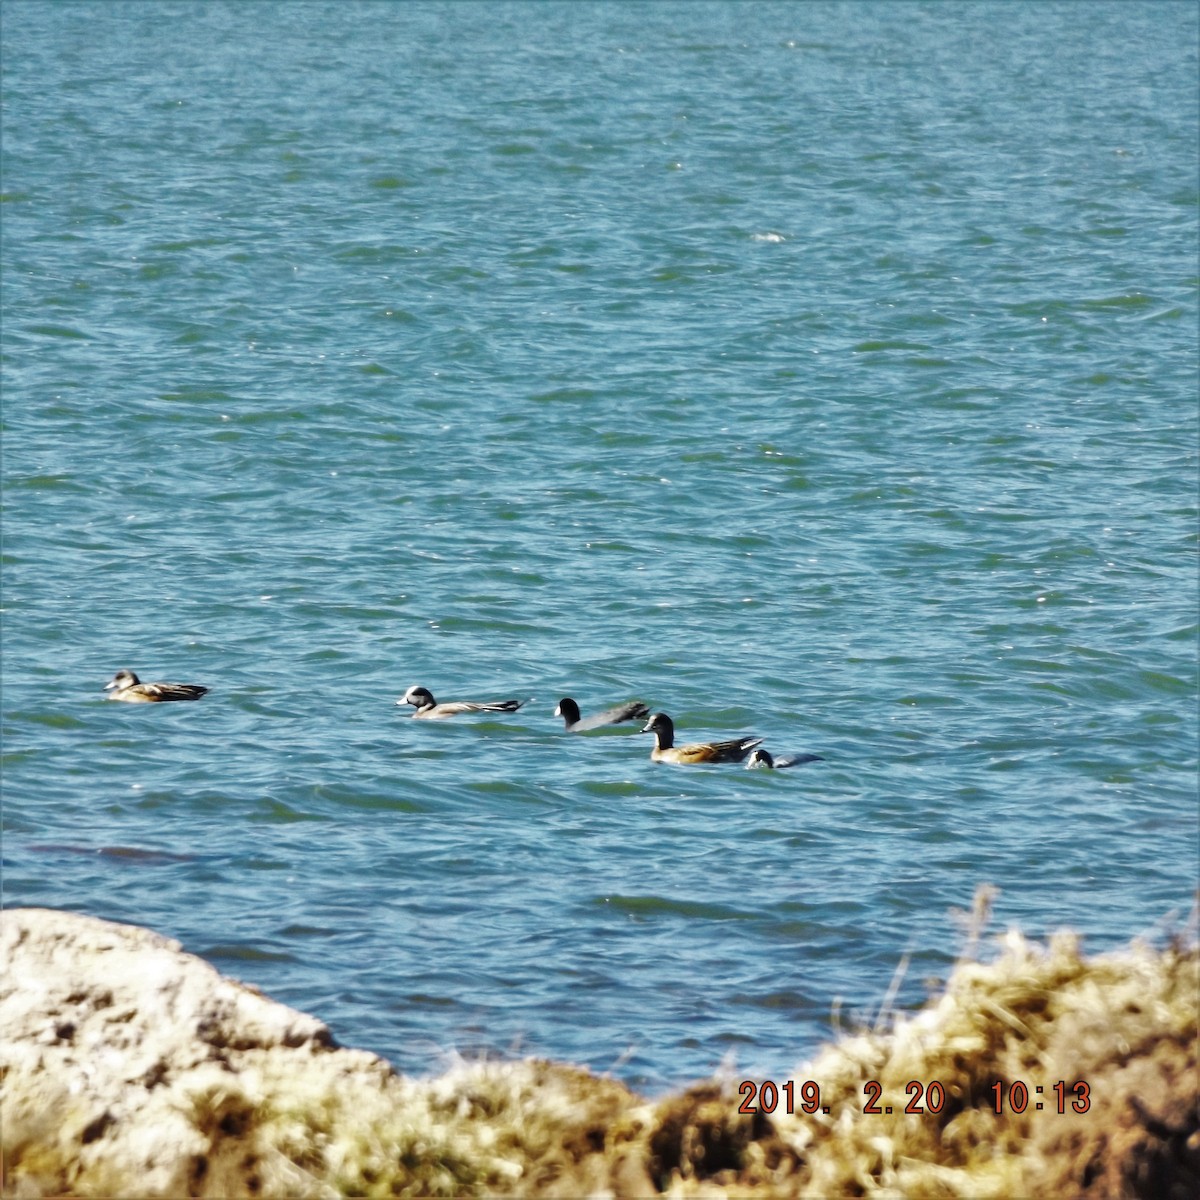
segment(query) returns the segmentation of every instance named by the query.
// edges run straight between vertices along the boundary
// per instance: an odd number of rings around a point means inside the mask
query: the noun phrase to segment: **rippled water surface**
[[[151,926],[415,1073],[439,1070],[448,1054],[543,1054],[587,1063],[653,1091],[720,1068],[782,1079],[828,1035],[834,1011],[870,1020],[907,952],[899,1002],[918,1003],[961,946],[953,916],[985,881],[999,888],[996,917],[1038,935],[1071,924],[1097,949],[1121,943],[1188,909],[1197,883],[1197,10],[1190,4],[966,4],[61,4],[7,0],[3,24],[4,903],[56,906]],[[551,712],[563,694],[591,709],[636,696],[673,715],[683,740],[756,733],[776,752],[816,752],[825,761],[783,772],[656,766],[638,726],[569,738]],[[417,681],[444,698],[537,697],[515,716],[414,722],[393,701]],[[212,686],[198,705],[109,705],[100,689],[117,668]]]

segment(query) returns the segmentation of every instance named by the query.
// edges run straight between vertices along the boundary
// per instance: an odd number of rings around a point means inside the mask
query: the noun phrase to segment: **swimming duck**
[[[414,706],[413,718],[432,719],[443,719],[466,713],[489,712],[515,712],[527,702],[523,700],[506,700],[494,702],[452,702],[440,703],[436,702],[431,692],[425,687],[414,685],[408,689],[403,698],[397,701],[398,705],[409,704]]]
[[[208,687],[196,685],[167,682],[142,683],[134,672],[124,669],[117,672],[103,690],[112,692],[108,700],[140,703],[197,700],[209,691]]]
[[[645,719],[649,717],[649,708],[643,702],[631,702],[614,706],[585,718],[581,718],[580,708],[573,698],[564,697],[557,705],[553,715],[563,717],[566,731],[571,732],[586,732],[600,727]]]
[[[762,738],[747,737],[711,743],[698,743],[674,747],[674,728],[672,720],[666,713],[653,713],[641,732],[653,732],[657,742],[649,757],[655,761],[682,764],[741,761],[750,750],[762,742]]]
[[[769,752],[761,748],[756,748],[751,753],[745,764],[747,769],[760,768],[781,769],[816,761],[824,761],[822,756],[815,754],[805,754],[790,756],[773,757]]]

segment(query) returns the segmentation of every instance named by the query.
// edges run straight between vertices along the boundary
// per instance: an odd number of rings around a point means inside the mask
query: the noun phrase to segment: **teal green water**
[[[997,922],[1041,935],[1067,924],[1104,949],[1188,912],[1197,885],[1197,10],[1193,4],[58,4],[8,0],[3,9],[3,899],[148,924],[413,1072],[438,1071],[448,1054],[541,1054],[583,1062],[654,1090],[721,1068],[783,1080],[842,1019],[872,1019],[905,952],[912,957],[898,1000],[915,1004],[959,952],[954,917],[984,881],[998,887]],[[783,772],[655,766],[637,732],[569,739],[551,712],[562,694],[591,709],[636,696],[673,715],[683,739],[758,733],[775,752],[817,752],[825,761]],[[413,722],[393,701],[415,682],[446,698],[537,697],[515,716],[441,723]],[[118,668],[212,686],[198,705],[107,705],[100,688]]]

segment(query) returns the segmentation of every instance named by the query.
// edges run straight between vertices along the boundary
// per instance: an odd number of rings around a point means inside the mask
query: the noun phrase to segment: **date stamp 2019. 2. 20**
[[[792,1079],[779,1085],[769,1080],[759,1083],[746,1079],[737,1088],[743,1098],[738,1108],[739,1114],[774,1113],[782,1102],[785,1113],[830,1114],[830,1106],[822,1104],[819,1084],[810,1080],[798,1084]],[[1032,1089],[1034,1111],[1042,1111],[1049,1102],[1060,1115],[1069,1112],[1086,1113],[1091,1105],[1090,1086],[1084,1081],[1067,1082],[1061,1079],[1050,1086],[1051,1100],[1039,1084]],[[938,1080],[927,1084],[911,1080],[904,1088],[908,1099],[901,1111],[906,1114],[940,1113],[945,1105],[947,1091]],[[1023,1081],[1016,1080],[1006,1086],[1001,1080],[991,1086],[994,1112],[999,1115],[1007,1110],[1022,1115],[1030,1106],[1031,1090]],[[883,1102],[883,1086],[871,1079],[864,1084],[863,1115],[890,1115],[895,1106]]]

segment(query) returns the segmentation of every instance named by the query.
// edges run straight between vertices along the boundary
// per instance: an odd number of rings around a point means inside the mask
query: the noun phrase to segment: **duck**
[[[763,768],[774,769],[781,769],[817,761],[825,761],[821,755],[808,753],[799,755],[774,757],[767,750],[760,748],[755,748],[751,753],[745,764],[747,769]]]
[[[578,703],[573,698],[565,697],[558,702],[553,714],[563,718],[567,732],[584,732],[605,726],[648,719],[650,713],[648,706],[638,701],[633,701],[611,707],[601,712],[582,718]]]
[[[444,719],[467,713],[490,712],[517,712],[527,701],[514,699],[491,702],[454,702],[438,703],[430,691],[423,686],[415,685],[408,689],[403,697],[395,703],[398,705],[407,704],[414,706],[413,718],[428,719]]]
[[[154,682],[142,683],[134,672],[123,668],[116,673],[104,689],[112,693],[106,699],[117,701],[143,703],[198,700],[211,689],[204,686],[169,682]]]
[[[666,713],[658,712],[651,715],[641,733],[651,732],[655,734],[656,744],[650,756],[653,761],[688,765],[693,764],[741,761],[749,751],[761,744],[763,738],[747,737],[708,743],[697,743],[676,747],[674,743],[674,727],[672,719]]]

